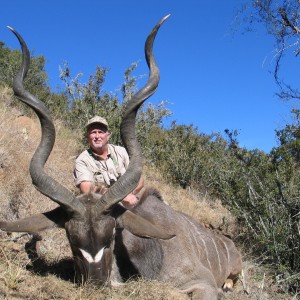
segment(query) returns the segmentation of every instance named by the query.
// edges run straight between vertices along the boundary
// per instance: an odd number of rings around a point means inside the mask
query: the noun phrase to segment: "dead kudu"
[[[93,193],[76,196],[45,173],[44,166],[52,150],[55,140],[55,129],[49,112],[45,105],[24,89],[23,82],[30,65],[30,55],[24,40],[14,29],[10,28],[17,37],[22,48],[22,65],[14,80],[13,89],[17,98],[32,108],[38,116],[41,124],[42,134],[40,143],[32,158],[30,165],[30,173],[33,183],[37,190],[59,205],[56,209],[12,222],[0,221],[0,227],[3,231],[14,232],[38,232],[55,226],[65,228],[74,257],[79,281],[88,280],[100,285],[113,285],[135,276],[169,282],[183,292],[191,293],[194,299],[216,299],[224,283],[229,287],[241,270],[241,256],[231,240],[220,234],[216,234],[202,226],[189,216],[174,210],[163,202],[159,193],[154,189],[146,189],[139,204],[132,211],[124,209],[119,202],[137,186],[142,172],[142,153],[135,135],[135,126],[136,114],[142,103],[154,93],[159,83],[159,71],[153,55],[153,43],[160,26],[169,16],[165,16],[153,29],[147,38],[145,45],[145,54],[150,74],[146,85],[134,95],[127,105],[120,128],[122,139],[130,157],[130,163],[126,172],[104,195]]]

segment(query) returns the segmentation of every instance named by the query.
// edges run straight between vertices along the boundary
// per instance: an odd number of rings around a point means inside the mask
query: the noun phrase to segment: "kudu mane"
[[[164,201],[164,200],[161,194],[156,188],[152,187],[147,187],[144,191],[138,203],[138,205],[140,205],[145,201],[146,201],[147,198],[149,198],[149,196],[153,196],[160,200],[160,201]]]

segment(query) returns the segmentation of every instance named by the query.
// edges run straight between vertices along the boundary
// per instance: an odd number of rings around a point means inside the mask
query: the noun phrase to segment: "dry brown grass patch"
[[[235,232],[236,220],[232,215],[221,203],[221,201],[212,199],[208,196],[205,197],[201,196],[199,192],[191,189],[182,189],[181,187],[173,185],[166,180],[163,175],[152,168],[146,167],[144,168],[145,178],[145,185],[154,186],[160,191],[165,201],[175,209],[183,212],[195,218],[199,222],[206,226],[211,225],[211,227],[221,229],[227,233],[231,233]]]

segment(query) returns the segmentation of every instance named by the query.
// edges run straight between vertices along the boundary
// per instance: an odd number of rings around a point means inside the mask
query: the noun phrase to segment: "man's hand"
[[[88,193],[93,192],[97,193],[104,194],[106,193],[108,189],[105,184],[96,184],[96,186],[93,182],[89,182],[85,181],[83,182],[81,182],[79,188],[81,193]]]
[[[122,205],[123,204],[125,208],[130,209],[134,207],[138,202],[139,200],[137,196],[132,193],[131,193],[125,197],[122,201]]]

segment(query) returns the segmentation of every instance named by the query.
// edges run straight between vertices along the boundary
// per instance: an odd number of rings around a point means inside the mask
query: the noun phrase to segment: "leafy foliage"
[[[60,94],[55,94],[50,92],[50,89],[47,83],[48,77],[45,68],[46,59],[42,55],[35,57],[31,57],[31,65],[24,83],[25,87],[34,95],[39,98],[42,99],[53,112],[54,116],[61,115],[62,111],[65,107],[66,100],[64,96]],[[12,84],[14,76],[19,69],[21,62],[21,54],[19,50],[12,50],[6,47],[5,47],[4,43],[0,41],[0,85],[6,85],[12,87]],[[13,104],[19,107],[28,114],[32,114],[32,111],[18,101]]]
[[[61,69],[60,77],[64,82],[66,86],[65,94],[68,100],[68,109],[66,114],[65,123],[69,128],[77,130],[82,130],[89,119],[96,115],[105,116],[109,116],[109,123],[112,128],[119,125],[121,116],[122,106],[118,101],[117,97],[108,93],[103,92],[103,86],[108,69],[99,67],[96,68],[95,74],[90,75],[88,82],[83,84],[80,81],[82,74],[80,73],[73,79],[69,66],[66,64],[63,69]]]
[[[299,160],[293,155],[295,149],[294,146],[297,138],[289,129],[294,127],[287,124],[286,128],[277,132],[279,139],[288,136],[290,137],[289,141],[273,149],[269,155],[257,150],[249,151],[236,147],[236,141],[230,140],[233,152],[239,162],[239,174],[235,178],[233,186],[239,186],[239,193],[233,193],[232,197],[227,199],[231,208],[235,208],[235,213],[239,218],[244,231],[242,234],[247,245],[255,253],[261,253],[262,260],[272,265],[277,272],[277,277],[278,283],[283,283],[287,287],[299,290],[299,279],[300,259],[299,251],[300,243],[300,234],[299,230],[300,220],[300,207],[299,202],[300,182],[299,177],[300,173]],[[294,151],[290,152],[290,145]]]
[[[68,99],[68,103],[69,109],[65,119],[67,126],[71,128],[82,132],[83,142],[85,142],[85,132],[82,131],[85,125],[90,118],[96,115],[102,116],[108,119],[110,131],[113,132],[111,142],[117,144],[122,144],[119,132],[120,125],[123,112],[125,106],[128,101],[136,91],[136,78],[132,76],[132,72],[136,69],[137,64],[132,64],[124,73],[125,80],[122,84],[122,101],[119,101],[117,95],[104,92],[103,87],[108,69],[98,66],[94,74],[89,77],[88,83],[84,84],[80,83],[80,78],[82,74],[78,74],[74,79],[71,75],[70,69],[67,64],[61,71],[60,77],[64,82],[66,86],[66,95]],[[170,111],[166,108],[166,104],[163,100],[157,107],[150,103],[139,112],[137,119],[137,135],[143,145],[147,138],[147,134],[153,126],[157,126],[162,124],[162,119],[170,115]]]

